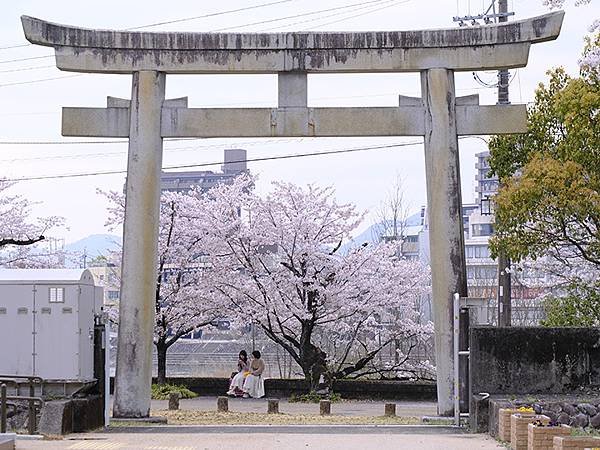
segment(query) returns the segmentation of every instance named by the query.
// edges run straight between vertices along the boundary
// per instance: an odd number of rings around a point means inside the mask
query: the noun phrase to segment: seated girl
[[[264,362],[261,358],[261,353],[256,350],[252,352],[253,360],[252,358],[249,369],[251,373],[246,377],[243,385],[244,397],[260,398],[265,395],[264,386],[264,381],[262,375],[265,368]]]
[[[244,395],[243,387],[244,383],[244,379],[250,374],[248,363],[248,357],[246,351],[242,350],[239,354],[237,365],[237,373],[234,374],[231,380],[229,389],[226,395],[240,397]]]

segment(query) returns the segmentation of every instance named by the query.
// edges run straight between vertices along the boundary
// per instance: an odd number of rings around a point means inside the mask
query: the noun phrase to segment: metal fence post
[[[28,411],[29,417],[28,424],[29,434],[31,435],[35,434],[37,417],[36,416],[35,400],[33,398],[35,395],[35,390],[34,383],[33,379],[29,379],[29,396],[30,398],[28,402]]]
[[[7,386],[3,383],[0,387],[0,433],[6,433],[7,429]]]

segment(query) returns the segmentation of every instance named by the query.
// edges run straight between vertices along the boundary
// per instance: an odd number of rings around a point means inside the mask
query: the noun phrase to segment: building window
[[[50,287],[49,290],[49,302],[52,303],[64,303],[64,297],[65,289],[61,287],[57,288],[58,287]]]
[[[490,236],[492,235],[494,231],[493,226],[492,224],[474,224],[473,227],[473,236]]]
[[[111,300],[118,300],[119,298],[119,291],[108,291],[108,299]]]
[[[466,246],[466,256],[468,259],[485,258],[489,258],[490,256],[489,248],[485,245],[478,245],[476,246]]]

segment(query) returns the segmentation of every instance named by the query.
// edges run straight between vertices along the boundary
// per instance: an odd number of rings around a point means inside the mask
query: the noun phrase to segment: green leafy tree
[[[600,85],[596,77],[571,78],[560,68],[550,73],[550,83],[538,87],[535,102],[529,112],[529,132],[523,135],[492,138],[490,145],[491,154],[490,163],[492,170],[502,179],[503,187],[496,197],[496,235],[491,241],[492,250],[496,255],[500,249],[516,261],[548,254],[566,263],[582,259],[596,266],[600,266],[600,126]]]
[[[546,319],[541,322],[542,325],[554,327],[569,326],[600,326],[600,283],[596,282],[589,286],[582,285],[581,283],[574,283],[568,286],[565,295],[561,296],[551,296],[544,300],[544,307],[546,314]]]
[[[582,67],[581,77],[572,78],[561,68],[549,72],[549,81],[537,89],[534,103],[529,109],[527,134],[495,137],[490,142],[490,164],[492,172],[499,176],[502,187],[496,198],[496,235],[489,241],[494,256],[502,251],[514,261],[535,260],[548,257],[562,264],[564,273],[557,293],[545,300],[547,319],[543,324],[557,326],[588,326],[600,324],[600,284],[594,281],[600,273],[600,80],[598,67]]]

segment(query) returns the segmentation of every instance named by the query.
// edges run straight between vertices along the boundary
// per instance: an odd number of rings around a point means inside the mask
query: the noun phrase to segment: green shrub
[[[300,395],[292,394],[289,399],[289,403],[319,403],[320,400],[325,399],[329,400],[332,402],[338,402],[342,400],[341,395],[337,393],[332,393],[328,395],[320,395],[313,391],[309,393]]]
[[[151,391],[151,398],[157,400],[168,400],[171,393],[179,393],[182,399],[188,398],[192,398],[197,397],[197,394],[193,392],[186,387],[181,385],[159,384],[152,384]]]

